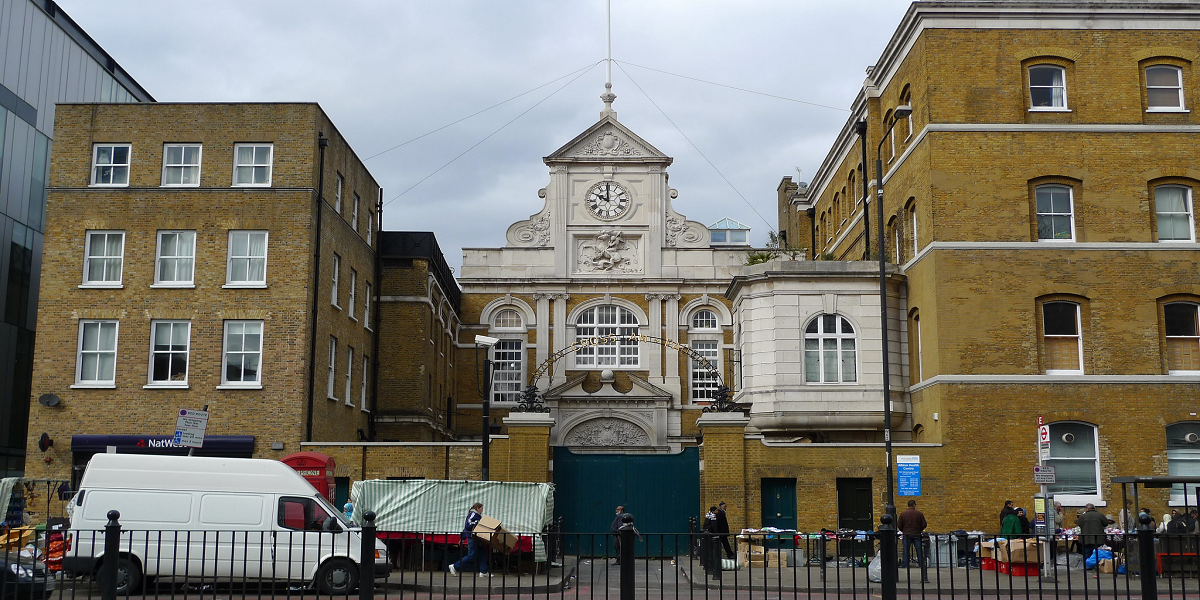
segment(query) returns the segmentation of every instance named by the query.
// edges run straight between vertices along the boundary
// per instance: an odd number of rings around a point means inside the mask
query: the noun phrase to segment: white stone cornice
[[[1183,384],[1194,385],[1200,382],[1200,375],[937,375],[910,386],[909,392],[918,391],[939,384],[979,385],[1012,384],[1075,385],[1082,384]]]

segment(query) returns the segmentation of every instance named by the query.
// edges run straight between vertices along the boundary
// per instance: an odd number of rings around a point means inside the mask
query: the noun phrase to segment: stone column
[[[679,374],[680,360],[680,352],[669,350],[666,354],[666,361],[664,377],[664,386],[675,393],[674,404],[677,406],[681,404],[682,392],[682,382]],[[663,298],[666,302],[666,315],[665,319],[666,339],[684,343],[688,340],[680,340],[679,305],[681,294],[675,294],[664,294]]]
[[[650,383],[662,386],[664,373],[662,363],[663,347],[656,344],[640,344],[644,355],[648,355],[644,366],[648,369]],[[648,318],[647,329],[648,335],[654,337],[664,337],[662,323],[662,300],[665,294],[655,293],[647,293],[645,296],[648,302],[647,314]],[[668,356],[673,352],[667,351]]]
[[[503,419],[503,423],[508,429],[508,481],[534,482],[539,483],[550,481],[549,460],[549,433],[555,422],[548,413],[527,413],[513,412]]]
[[[748,504],[747,471],[744,433],[750,419],[739,412],[724,413],[705,413],[696,421],[703,437],[700,453],[702,467],[700,488],[701,500],[700,512],[724,500],[730,505],[729,518],[731,531],[738,531],[746,526],[748,514],[759,511],[757,507],[752,511]]]
[[[536,333],[537,345],[535,363],[529,370],[530,373],[548,358],[551,352],[550,315],[550,294],[537,292],[533,294],[536,305]],[[533,382],[534,385],[541,385],[542,382]]]
[[[572,341],[567,326],[567,303],[570,297],[568,293],[547,294],[553,302],[553,351],[557,352],[567,347]],[[574,359],[568,355],[555,363],[552,369],[551,383],[546,388],[565,382],[566,361]]]

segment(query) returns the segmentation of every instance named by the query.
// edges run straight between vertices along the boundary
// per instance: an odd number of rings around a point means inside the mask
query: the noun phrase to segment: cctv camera
[[[497,338],[487,336],[479,335],[475,335],[475,343],[479,345],[489,346],[493,346],[497,344],[500,340]]]

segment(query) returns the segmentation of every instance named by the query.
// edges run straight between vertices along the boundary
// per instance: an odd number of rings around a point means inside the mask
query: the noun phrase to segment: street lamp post
[[[902,105],[894,109],[892,122],[882,137],[877,148],[876,175],[877,216],[879,264],[879,289],[881,312],[883,399],[886,466],[886,486],[885,513],[892,515],[896,514],[893,480],[893,458],[891,417],[892,413],[890,391],[890,370],[886,263],[884,217],[883,202],[884,198],[882,153],[882,146],[898,122],[912,113],[912,106]]]
[[[486,353],[483,360],[483,379],[481,392],[482,418],[481,475],[481,481],[489,481],[490,449],[490,411],[491,385],[493,365],[491,358],[491,348],[497,344],[500,339],[476,334],[475,339],[477,354],[480,347],[486,348]]]

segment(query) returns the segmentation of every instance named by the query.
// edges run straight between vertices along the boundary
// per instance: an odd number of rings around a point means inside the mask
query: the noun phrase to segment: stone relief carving
[[[673,247],[679,245],[692,245],[702,241],[703,235],[697,228],[694,223],[686,221],[683,217],[671,215],[666,218],[666,231],[667,245]]]
[[[571,429],[564,440],[567,446],[649,446],[651,441],[646,431],[631,422],[615,418],[600,418],[587,421]]]
[[[594,138],[578,151],[578,155],[591,156],[641,156],[642,152],[637,147],[610,130],[603,133]]]
[[[613,230],[603,230],[594,238],[580,240],[578,250],[578,272],[584,273],[605,272],[633,273],[638,272],[640,268],[637,258],[637,242],[632,240],[625,240],[621,232]]]
[[[540,246],[544,247],[550,245],[550,234],[551,220],[548,212],[534,219],[518,223],[513,226],[510,236],[511,241],[515,244],[526,246]]]

